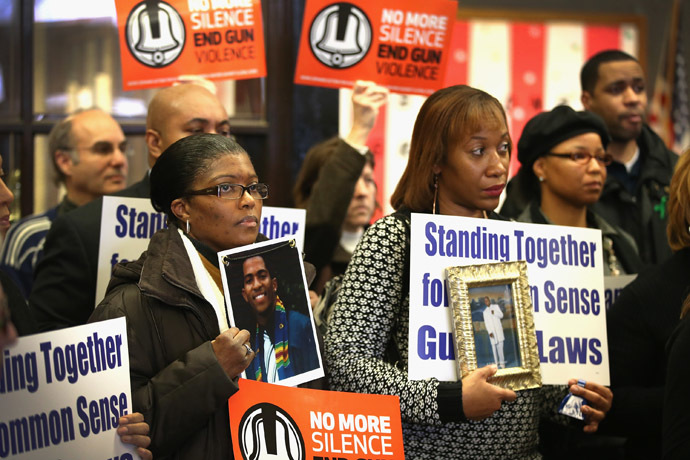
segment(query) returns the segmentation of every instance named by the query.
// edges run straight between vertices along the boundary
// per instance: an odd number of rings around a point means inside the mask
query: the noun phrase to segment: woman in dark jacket
[[[662,276],[673,270],[675,281],[669,290],[664,289],[665,295],[656,302],[660,308],[667,310],[663,317],[668,321],[662,332],[667,332],[675,322],[679,323],[669,338],[666,348],[667,355],[666,380],[664,389],[662,451],[664,459],[685,459],[690,457],[690,401],[687,396],[690,352],[690,269],[690,205],[690,151],[686,151],[680,158],[670,184],[669,201],[669,217],[667,231],[669,244],[674,252],[673,256],[661,266],[667,268],[666,273],[661,273],[661,279],[667,280]],[[676,315],[678,302],[681,297],[685,297],[680,315]],[[679,316],[681,321],[672,321]]]
[[[662,436],[664,458],[689,458],[690,450],[688,431],[687,364],[683,359],[683,349],[671,345],[683,342],[684,327],[679,327],[682,306],[690,291],[690,205],[690,156],[686,153],[679,158],[669,188],[667,237],[669,245],[674,252],[672,256],[661,264],[643,272],[631,283],[625,287],[607,313],[611,386],[616,396],[610,413],[611,417],[602,427],[608,431],[626,437],[625,451],[627,459],[662,458]]]
[[[690,407],[687,396],[687,383],[690,376],[690,371],[687,364],[690,357],[690,295],[685,300],[680,316],[681,320],[668,342],[667,350],[668,360],[664,398],[662,441],[663,460],[680,459],[678,460],[690,458],[690,438],[688,434],[690,430]]]
[[[155,208],[167,214],[169,227],[155,234],[139,260],[117,265],[105,298],[91,317],[91,321],[123,316],[127,318],[131,379],[134,409],[143,413],[151,428],[151,449],[157,458],[192,459],[233,459],[228,414],[228,398],[238,390],[237,378],[255,356],[249,344],[249,331],[229,328],[216,252],[252,243],[257,239],[263,199],[268,196],[267,186],[260,183],[247,153],[235,142],[219,135],[202,134],[178,140],[162,154],[151,171],[151,199]]]
[[[531,191],[532,201],[517,220],[524,222],[551,224],[598,229],[602,231],[605,275],[617,275],[638,272],[642,264],[633,238],[589,209],[599,199],[607,176],[606,166],[613,160],[605,150],[609,140],[605,125],[598,116],[590,112],[577,112],[567,106],[558,106],[551,111],[538,114],[526,124],[518,144],[518,156],[523,168],[523,182]]]

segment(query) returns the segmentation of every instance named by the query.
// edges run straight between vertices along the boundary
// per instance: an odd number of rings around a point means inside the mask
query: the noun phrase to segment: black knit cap
[[[605,124],[599,116],[591,112],[573,110],[570,106],[561,105],[548,112],[542,112],[528,121],[524,128],[518,144],[518,158],[523,168],[527,167],[531,170],[532,164],[540,157],[551,151],[552,148],[562,142],[581,134],[592,132],[599,134],[605,149],[609,142],[609,136]]]

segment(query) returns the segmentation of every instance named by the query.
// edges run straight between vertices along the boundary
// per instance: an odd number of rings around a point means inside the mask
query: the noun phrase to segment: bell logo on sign
[[[259,403],[248,409],[243,415],[239,425],[238,436],[241,453],[244,460],[278,459],[295,460],[306,460],[305,444],[300,429],[290,415],[278,406],[268,403]]]
[[[129,14],[126,24],[126,39],[128,47],[135,59],[146,66],[159,68],[169,65],[179,57],[185,45],[185,25],[180,15],[172,6],[165,2],[157,0],[145,0],[135,6]]]
[[[318,13],[311,24],[309,36],[311,50],[320,62],[331,68],[338,69],[349,68],[362,60],[368,52],[372,43],[372,25],[364,12],[353,4],[342,2],[329,5]]]

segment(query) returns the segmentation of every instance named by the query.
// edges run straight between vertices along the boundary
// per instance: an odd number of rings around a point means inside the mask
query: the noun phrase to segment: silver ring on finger
[[[253,351],[251,347],[248,343],[245,343],[243,344],[246,349],[246,356],[250,355]]]

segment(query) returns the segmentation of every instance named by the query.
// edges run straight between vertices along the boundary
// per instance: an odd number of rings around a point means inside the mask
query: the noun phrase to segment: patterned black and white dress
[[[501,409],[485,420],[478,422],[465,420],[459,404],[456,422],[443,423],[439,415],[439,405],[445,402],[439,398],[439,381],[433,378],[421,381],[410,381],[407,374],[408,352],[409,298],[404,278],[409,271],[405,265],[409,259],[409,232],[404,221],[391,215],[379,220],[366,231],[355,252],[346,273],[329,325],[326,341],[326,358],[331,389],[342,391],[395,395],[400,397],[405,455],[407,459],[541,459],[537,450],[539,417],[543,414],[555,414],[558,403],[567,391],[564,387],[545,387],[541,389],[519,391],[516,401],[503,404]],[[392,345],[397,348],[397,363],[389,362],[387,350]]]

